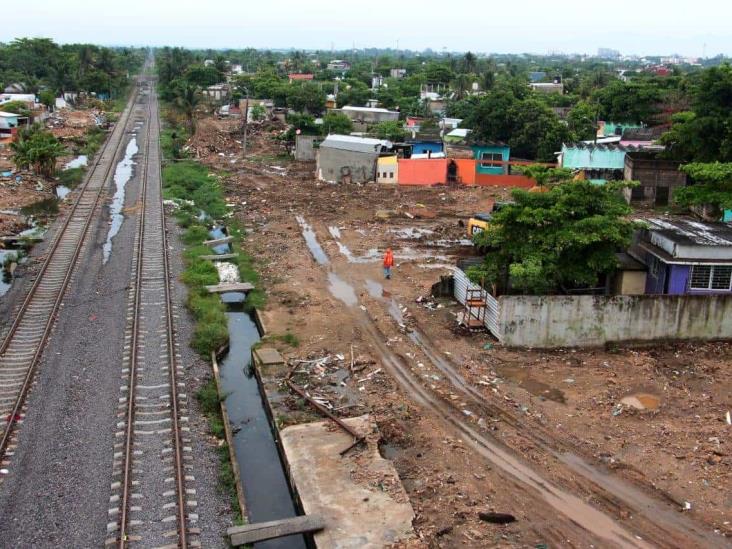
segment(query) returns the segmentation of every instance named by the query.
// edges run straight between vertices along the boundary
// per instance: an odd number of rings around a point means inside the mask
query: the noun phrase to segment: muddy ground
[[[199,134],[194,141],[202,161],[230,173],[225,190],[235,216],[250,231],[245,247],[257,260],[269,302],[262,313],[271,334],[295,333],[300,345],[277,344],[289,360],[334,357],[330,366],[299,369],[299,379],[338,413],[345,416],[371,412],[377,419],[384,441],[384,452],[395,464],[416,513],[414,545],[437,546],[619,546],[724,546],[732,535],[732,428],[724,417],[732,407],[732,344],[667,344],[658,347],[544,351],[505,349],[484,333],[467,333],[457,328],[456,316],[463,309],[449,298],[431,299],[429,289],[461,259],[474,255],[460,222],[508,193],[507,189],[409,189],[381,186],[343,186],[315,182],[313,164],[296,163],[283,156],[277,128],[251,129],[249,155],[242,157],[234,122],[206,121],[206,131],[215,141]],[[314,418],[295,398],[285,398],[279,409],[282,424]],[[383,280],[380,256],[388,245],[395,250],[396,264],[392,280]],[[498,526],[479,518],[487,510],[513,514],[517,521]],[[604,514],[599,517],[588,516],[588,505]],[[485,442],[481,450],[466,432]]]

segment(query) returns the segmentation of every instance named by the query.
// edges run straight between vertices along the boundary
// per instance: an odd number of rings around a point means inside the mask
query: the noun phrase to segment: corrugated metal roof
[[[562,152],[562,167],[573,169],[624,169],[625,152],[639,150],[635,147],[626,147],[614,144],[591,144],[580,143],[571,145],[563,145]]]
[[[328,148],[360,152],[380,152],[382,147],[391,148],[392,143],[388,141],[371,138],[360,137],[334,134],[329,136],[320,144],[320,148]]]
[[[700,246],[711,246],[732,247],[732,225],[725,223],[704,223],[690,219],[668,219],[652,218],[647,220],[650,230],[662,234],[674,242],[681,244],[690,244]]]
[[[345,111],[365,112],[380,113],[398,113],[398,111],[391,111],[385,108],[371,107],[346,106],[345,106],[340,110]]]

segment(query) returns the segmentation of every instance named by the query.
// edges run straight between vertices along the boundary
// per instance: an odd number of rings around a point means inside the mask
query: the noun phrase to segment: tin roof
[[[678,244],[698,246],[713,246],[732,247],[732,225],[725,223],[705,223],[690,219],[684,218],[668,219],[652,218],[647,220],[650,230],[663,235]]]
[[[329,136],[320,144],[320,148],[328,148],[360,152],[380,152],[383,147],[391,148],[392,144],[389,141],[371,138],[335,134]]]

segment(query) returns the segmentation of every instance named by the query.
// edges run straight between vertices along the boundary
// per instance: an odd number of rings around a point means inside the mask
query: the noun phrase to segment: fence
[[[485,292],[486,312],[484,325],[500,342],[508,346],[546,348],[593,346],[601,346],[608,343],[698,340],[732,340],[732,295],[667,295],[609,296],[577,295],[553,296],[528,296],[506,295],[496,298]],[[481,288],[470,282],[463,270],[454,269],[454,298],[464,306],[468,290]]]
[[[499,301],[487,292],[484,292],[486,306],[485,325],[488,330],[500,340],[499,333],[498,319],[500,315],[500,308]],[[482,288],[478,285],[470,282],[466,274],[463,270],[456,268],[454,272],[454,296],[457,301],[465,305],[468,290],[477,290]]]

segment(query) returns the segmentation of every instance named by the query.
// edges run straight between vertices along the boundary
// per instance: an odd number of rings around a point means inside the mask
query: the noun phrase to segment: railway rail
[[[99,210],[99,205],[119,155],[138,93],[136,89],[102,150],[95,159],[72,207],[50,244],[41,268],[26,297],[20,306],[15,317],[0,346],[0,430],[0,460],[6,465],[14,450],[14,440],[18,424],[22,422],[25,400],[32,385],[37,365],[52,330],[63,299],[73,275],[77,261],[87,241],[87,234]]]
[[[112,494],[110,502],[107,546],[200,547],[194,525],[197,521],[195,491],[191,486],[194,480],[187,462],[191,459],[186,415],[187,395],[178,389],[184,386],[177,375],[182,372],[175,335],[161,184],[158,105],[152,82],[148,81],[149,86],[141,92],[147,100],[147,121],[141,166],[139,216],[132,268],[133,283],[130,290],[123,370],[125,385],[121,387],[118,428],[114,450]]]

